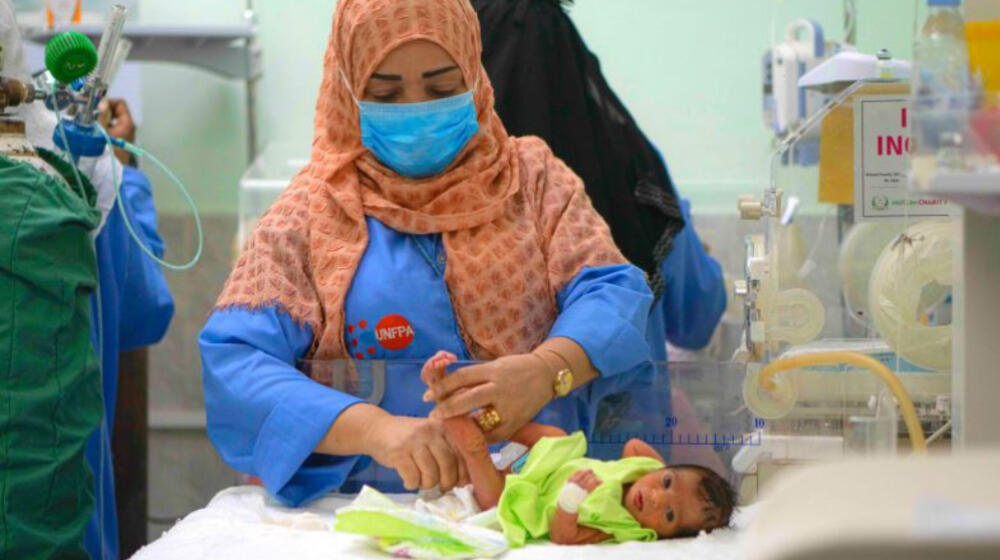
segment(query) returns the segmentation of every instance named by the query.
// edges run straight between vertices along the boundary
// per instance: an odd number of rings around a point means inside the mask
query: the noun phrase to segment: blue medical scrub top
[[[707,346],[726,308],[727,300],[723,270],[720,264],[708,254],[694,228],[689,200],[679,199],[685,226],[674,238],[671,251],[661,264],[661,273],[665,280],[665,290],[661,297],[652,308],[647,333],[653,360],[662,362],[667,360],[666,340],[678,347],[689,350],[698,350]],[[658,147],[654,147],[669,176],[669,166]]]
[[[603,377],[592,382],[587,414],[597,422],[589,436],[588,455],[605,460],[619,458],[623,443],[633,437],[645,438],[669,462],[672,449],[657,441],[669,441],[667,421],[672,418],[672,395],[667,358],[666,342],[694,351],[707,345],[725,309],[726,299],[722,268],[705,250],[692,225],[689,202],[683,200],[681,206],[687,224],[674,239],[672,251],[660,265],[665,282],[665,291],[652,307],[647,326],[646,336],[653,363],[610,378]]]
[[[295,366],[312,345],[313,333],[309,327],[298,325],[280,308],[270,307],[256,310],[232,309],[213,312],[200,337],[209,437],[227,463],[239,471],[258,476],[270,492],[288,505],[300,505],[335,489],[352,492],[365,482],[388,492],[404,490],[397,473],[382,468],[366,457],[338,457],[312,453],[340,413],[363,400],[318,384],[299,372]],[[425,417],[433,405],[420,401],[425,388],[419,377],[420,364],[439,350],[449,350],[465,360],[471,356],[459,332],[444,277],[448,260],[439,235],[411,235],[397,232],[368,217],[369,242],[345,301],[345,342],[356,360],[413,360],[387,372],[389,382],[380,406],[392,414]],[[586,268],[556,294],[559,314],[549,336],[571,338],[583,348],[604,380],[635,370],[650,360],[645,329],[652,297],[642,271],[630,265]],[[596,382],[548,405],[536,420],[569,429],[590,431],[590,403],[600,384]]]
[[[128,232],[117,206],[111,211],[103,228],[96,239],[99,277],[100,306],[96,297],[92,297],[92,338],[102,362],[103,390],[105,414],[100,427],[88,441],[85,456],[94,474],[95,488],[95,511],[85,532],[85,547],[93,560],[116,560],[120,557],[110,440],[117,396],[119,353],[155,344],[164,336],[173,314],[174,304],[161,268],[140,249]],[[157,231],[156,215],[151,188],[147,178],[135,168],[125,167],[123,174],[121,193],[123,205],[136,232],[155,254],[162,257],[165,246]],[[100,325],[102,347],[97,346]],[[143,516],[146,512],[134,512]]]
[[[648,325],[647,338],[654,361],[665,361],[667,357],[665,342],[669,341],[672,345],[689,350],[699,350],[708,344],[726,308],[727,298],[722,267],[714,258],[708,255],[693,226],[689,201],[681,200],[681,206],[686,225],[674,239],[672,250],[660,265],[665,282],[665,289],[661,297],[652,308]]]

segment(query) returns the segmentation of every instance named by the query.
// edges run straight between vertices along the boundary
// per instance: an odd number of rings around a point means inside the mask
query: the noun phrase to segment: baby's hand
[[[593,491],[600,486],[601,482],[591,469],[576,471],[567,481],[563,487],[557,500],[558,505],[560,509],[571,515],[576,515],[580,506]]]
[[[573,483],[587,491],[588,494],[600,487],[601,481],[591,469],[577,471],[568,479],[568,483]]]
[[[421,371],[421,379],[430,389],[423,396],[424,403],[434,400],[434,397],[432,389],[434,384],[443,379],[446,374],[446,368],[458,360],[457,356],[445,351],[439,351],[426,362]]]

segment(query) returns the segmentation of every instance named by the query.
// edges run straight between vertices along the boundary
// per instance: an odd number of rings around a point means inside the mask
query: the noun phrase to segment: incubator
[[[581,430],[587,435],[588,455],[603,459],[618,458],[626,441],[636,437],[652,445],[672,464],[696,464],[714,469],[739,488],[743,502],[752,502],[771,477],[786,466],[859,454],[895,453],[899,431],[896,407],[883,382],[860,368],[804,367],[796,372],[789,399],[776,406],[773,395],[758,396],[759,370],[757,364],[706,362],[654,363],[616,377],[603,378],[550,404],[536,418],[537,422],[557,424],[569,431]],[[315,381],[405,415],[424,418],[434,406],[417,398],[424,388],[419,376],[422,361],[399,360],[301,361],[297,367]],[[939,372],[915,369],[903,378],[925,432],[932,432],[949,420],[948,379]],[[896,356],[886,344],[874,339],[816,343],[791,349],[784,357],[803,356],[834,350],[867,354],[882,363],[893,364]],[[340,492],[357,493],[366,483],[389,492],[403,492],[402,484],[395,472],[361,458]],[[451,370],[467,367],[476,362],[459,362]],[[502,447],[494,447],[495,459],[501,461]]]
[[[766,420],[753,417],[743,404],[740,389],[744,368],[741,363],[654,363],[614,377],[598,379],[586,388],[554,401],[535,418],[537,422],[558,425],[570,432],[581,430],[587,435],[589,457],[618,459],[628,439],[639,438],[650,444],[673,464],[696,464],[712,468],[729,477],[732,473],[729,465],[741,447],[758,445]],[[423,361],[399,360],[334,361],[301,361],[298,368],[315,381],[404,415],[424,418],[434,406],[419,399],[424,389],[420,376]],[[387,491],[404,491],[396,473],[364,459],[355,468],[347,485],[340,492],[358,492],[365,483]],[[476,362],[458,362],[449,371],[469,366]],[[495,447],[498,461],[503,449]]]
[[[737,202],[742,218],[759,223],[759,231],[747,236],[744,275],[732,286],[744,309],[743,343],[733,360],[747,364],[742,397],[753,417],[765,419],[758,446],[742,448],[734,457],[733,468],[744,475],[744,498],[751,498],[770,476],[790,465],[841,458],[925,451],[927,445],[946,445],[952,414],[952,316],[959,313],[953,288],[958,268],[958,208],[929,183],[953,180],[964,185],[985,181],[996,166],[996,103],[991,94],[970,91],[944,102],[912,104],[909,63],[894,60],[884,51],[877,56],[852,53],[820,65],[799,79],[799,86],[826,95],[827,102],[775,139],[770,183],[761,196],[746,195]],[[821,145],[815,165],[794,156],[817,137]],[[930,79],[926,66],[919,66],[922,83]]]
[[[879,379],[858,368],[805,367],[796,373],[790,399],[776,409],[774,401],[762,402],[750,384],[757,381],[756,366],[738,362],[707,362],[655,363],[615,377],[603,378],[550,404],[536,418],[537,422],[557,424],[569,431],[581,430],[587,435],[588,455],[603,459],[618,458],[626,441],[636,437],[654,446],[671,464],[695,464],[715,469],[738,488],[745,503],[753,500],[776,472],[785,466],[842,457],[846,455],[890,453],[896,451],[899,431],[895,404]],[[301,361],[298,368],[313,380],[404,415],[423,417],[434,407],[414,396],[423,393],[419,373],[424,362],[403,360]],[[932,431],[948,421],[948,380],[938,372],[919,370],[905,376],[906,389],[913,399],[925,431]],[[395,472],[361,458],[341,492],[356,493],[366,484],[391,492],[403,492],[402,484]],[[896,358],[887,345],[876,340],[834,341],[792,349],[785,357],[837,350],[863,353],[888,364]],[[467,367],[475,362],[459,362],[451,370]],[[495,459],[500,461],[503,447],[495,447]]]

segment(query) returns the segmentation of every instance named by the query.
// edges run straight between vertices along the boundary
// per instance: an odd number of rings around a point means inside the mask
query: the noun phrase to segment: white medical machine
[[[823,27],[816,21],[808,19],[798,19],[787,26],[784,40],[765,53],[762,62],[764,122],[779,137],[784,137],[798,130],[808,117],[820,109],[827,99],[827,95],[820,91],[810,90],[800,86],[800,79],[829,58],[841,52],[850,52],[855,49],[852,45],[825,40]],[[807,141],[798,143],[786,156],[798,163],[807,165],[815,164],[818,153],[818,134],[812,134]]]

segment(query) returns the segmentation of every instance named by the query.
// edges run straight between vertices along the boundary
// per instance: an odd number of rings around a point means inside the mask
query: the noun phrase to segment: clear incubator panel
[[[847,455],[922,452],[927,445],[946,445],[951,415],[952,331],[958,208],[939,194],[920,188],[925,146],[919,127],[962,130],[933,155],[937,169],[955,163],[965,170],[984,161],[964,154],[984,141],[955,114],[942,119],[939,104],[921,103],[910,49],[888,52],[889,28],[877,35],[858,35],[856,2],[844,1],[843,27],[813,1],[774,2],[774,46],[764,57],[762,80],[766,123],[773,136],[769,180],[762,193],[748,193],[737,202],[741,216],[755,225],[747,239],[744,273],[733,288],[744,308],[743,346],[734,358],[748,365],[742,396],[753,417],[766,419],[760,454],[739,464],[748,475],[765,477],[785,464],[838,458]],[[927,11],[910,3],[895,2],[894,22],[903,17],[909,29],[918,29]],[[962,103],[961,96],[951,99],[965,110],[989,101]]]

